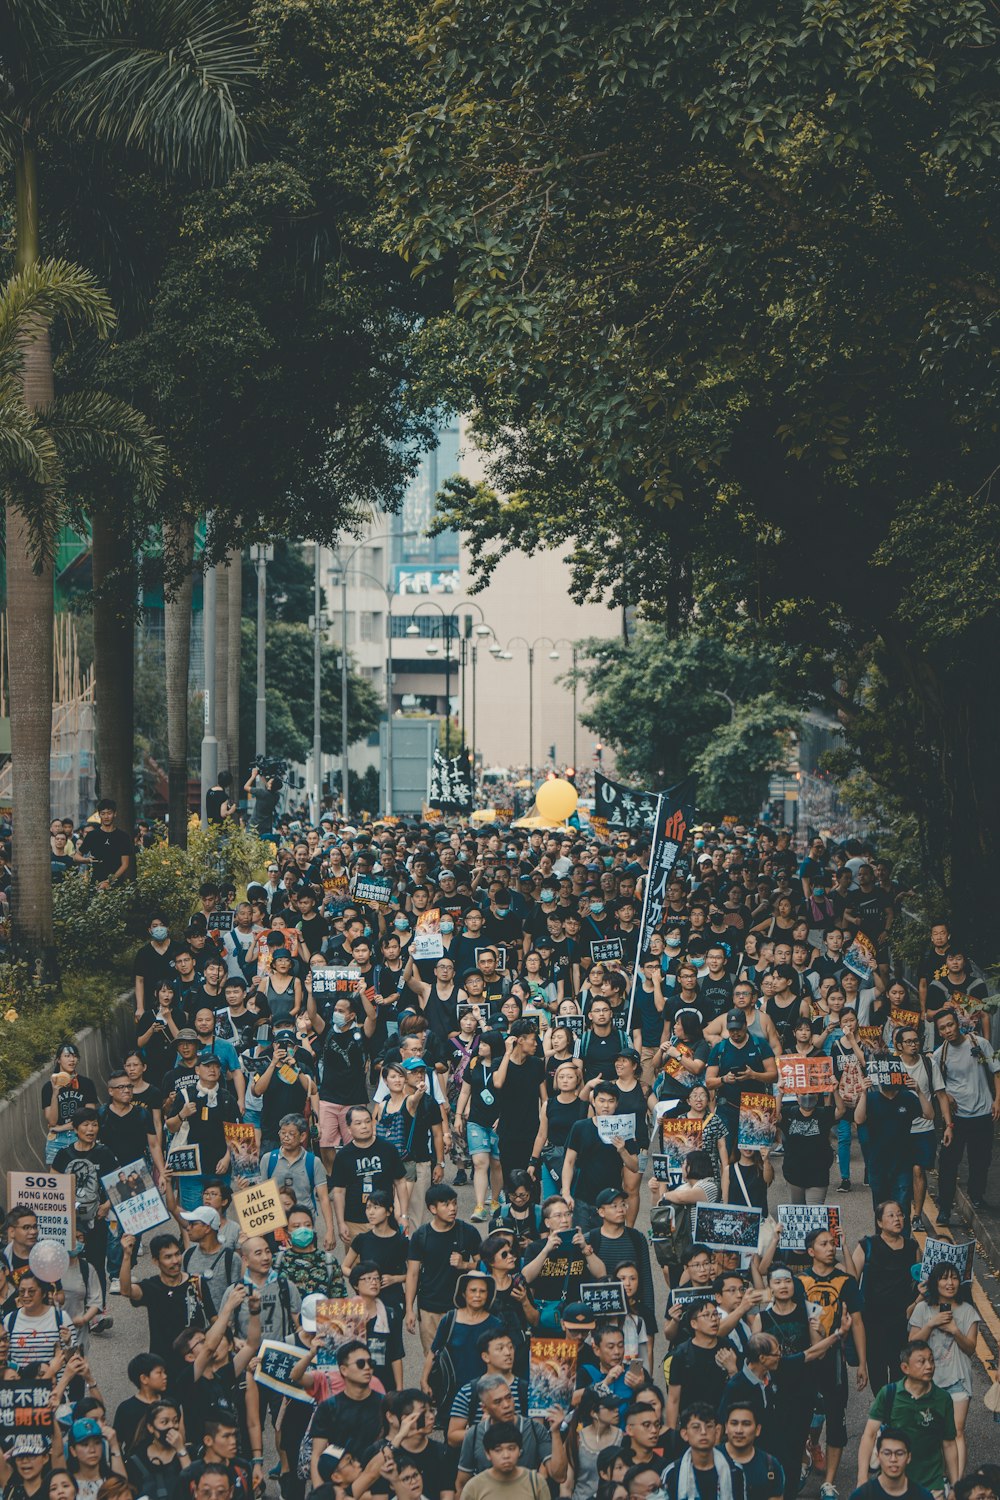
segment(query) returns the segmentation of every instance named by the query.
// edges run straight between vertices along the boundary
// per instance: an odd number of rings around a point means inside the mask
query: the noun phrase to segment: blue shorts
[[[936,1154],[937,1136],[934,1130],[911,1133],[911,1146],[913,1158],[913,1164],[927,1171],[933,1168]]]
[[[469,1120],[466,1129],[467,1142],[470,1154],[474,1156],[478,1154],[488,1154],[498,1161],[500,1157],[498,1131],[483,1127]]]

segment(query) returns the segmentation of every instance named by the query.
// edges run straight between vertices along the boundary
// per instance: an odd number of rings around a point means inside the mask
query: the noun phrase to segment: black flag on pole
[[[639,939],[629,999],[628,1029],[631,1034],[632,1016],[642,957],[648,950],[651,936],[662,920],[667,886],[686,834],[694,819],[694,808],[690,797],[693,783],[689,779],[658,795],[648,873],[645,877]]]

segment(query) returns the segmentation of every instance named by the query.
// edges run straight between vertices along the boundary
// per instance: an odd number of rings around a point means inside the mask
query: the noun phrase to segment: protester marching
[[[271,1487],[285,1500],[493,1500],[502,1493],[520,1500],[793,1500],[796,1495],[1000,1500],[1000,1477],[969,1413],[983,1386],[981,1308],[971,1289],[975,1245],[955,1202],[964,1159],[969,1199],[983,1201],[1000,1104],[1000,1071],[974,960],[943,922],[932,926],[920,972],[904,972],[892,939],[902,909],[891,872],[866,844],[820,835],[807,843],[762,821],[698,824],[689,787],[649,795],[599,777],[593,819],[548,829],[473,821],[471,784],[461,770],[437,778],[438,810],[356,826],[329,812],[317,823],[266,807],[274,858],[245,892],[202,884],[184,931],[153,910],[135,964],[135,1044],[97,1087],[67,1038],[38,1099],[46,1140],[44,1171],[10,1174],[0,1285],[0,1407],[4,1500],[251,1500]]]

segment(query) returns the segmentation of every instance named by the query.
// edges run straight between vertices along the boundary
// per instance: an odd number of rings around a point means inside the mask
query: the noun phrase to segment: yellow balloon
[[[556,779],[542,783],[537,792],[535,801],[538,812],[542,817],[554,823],[564,822],[577,807],[578,793],[570,783],[562,779]]]

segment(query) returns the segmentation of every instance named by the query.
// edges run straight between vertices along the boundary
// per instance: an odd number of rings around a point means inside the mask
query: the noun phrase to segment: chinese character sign
[[[448,758],[439,750],[434,750],[432,759],[429,802],[430,806],[443,812],[464,813],[470,812],[473,804],[473,783],[471,763],[467,750]]]

